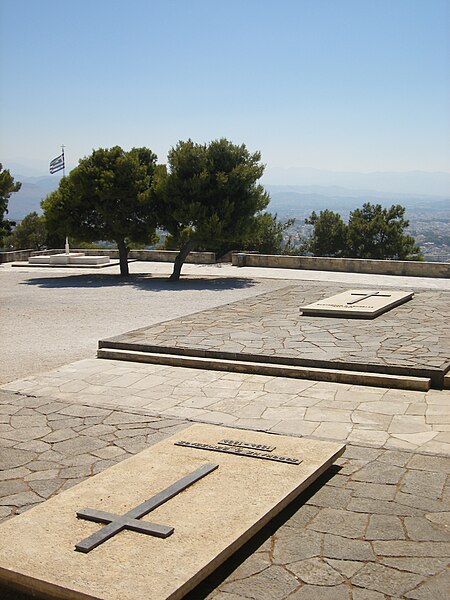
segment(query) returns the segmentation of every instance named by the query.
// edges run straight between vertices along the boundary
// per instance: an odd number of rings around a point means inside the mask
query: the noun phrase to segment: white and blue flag
[[[61,155],[57,157],[50,162],[49,169],[51,174],[53,174],[65,168],[64,155],[65,154],[61,154]]]

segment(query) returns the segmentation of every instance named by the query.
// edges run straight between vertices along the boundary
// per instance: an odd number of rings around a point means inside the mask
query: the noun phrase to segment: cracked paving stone
[[[289,600],[350,600],[351,597],[350,592],[350,588],[343,584],[329,588],[321,586],[310,585],[306,584],[299,590],[289,596]]]
[[[352,498],[348,505],[347,509],[356,512],[371,514],[405,516],[422,516],[423,510],[407,505],[392,501],[376,500],[368,498]]]
[[[383,565],[371,563],[364,566],[352,579],[352,584],[365,588],[371,589],[392,596],[402,596],[407,592],[416,587],[419,583],[423,581],[423,576],[413,573],[402,572]]]
[[[48,480],[35,480],[30,482],[29,484],[33,491],[43,498],[46,499],[50,498],[63,484],[63,480],[59,479],[50,479]]]
[[[52,432],[40,440],[44,442],[54,443],[68,440],[78,436],[78,433],[69,428],[62,428]]]
[[[81,478],[88,477],[91,473],[91,468],[90,464],[85,464],[87,465],[82,465],[69,467],[61,469],[60,476],[64,479],[68,479]]]
[[[15,449],[11,448],[3,448],[0,454],[0,470],[2,471],[15,468],[20,467],[29,463],[36,458],[36,453],[31,451]]]
[[[4,470],[0,470],[0,482],[12,479],[26,478],[31,472],[30,470],[25,467],[18,467],[12,469]]]
[[[28,482],[30,481],[34,481],[42,479],[52,479],[57,477],[59,472],[59,469],[50,469],[48,470],[32,472],[25,476],[24,480]]]
[[[106,446],[106,442],[85,436],[80,436],[76,438],[55,443],[53,449],[64,454],[72,455],[88,453]]]
[[[215,593],[215,591],[214,591],[205,598],[205,600],[250,600],[250,597],[239,594],[229,593],[219,591],[219,593]]]
[[[0,519],[4,519],[9,517],[10,516],[12,512],[12,508],[8,506],[0,506]]]
[[[390,515],[370,515],[369,523],[365,537],[368,540],[401,540],[405,539],[405,535],[401,521],[398,517]]]
[[[255,553],[248,558],[233,571],[226,581],[234,581],[246,579],[256,574],[260,573],[272,565],[269,558],[265,554],[259,553]]]
[[[37,427],[35,428],[44,427],[47,425],[47,418],[43,415],[35,415],[23,416],[11,416],[11,426],[16,429],[20,429],[25,428],[25,429],[32,428]]]
[[[365,563],[356,561],[325,558],[326,562],[345,577],[350,578],[363,567]]]
[[[84,435],[95,436],[104,436],[116,432],[116,428],[113,426],[104,424],[100,424],[90,425],[85,429],[81,429],[81,433]]]
[[[41,500],[43,499],[34,492],[30,491],[25,491],[7,496],[0,498],[0,505],[5,506],[15,506],[19,507],[43,501]]]
[[[101,459],[113,459],[126,454],[123,449],[116,446],[107,446],[107,447],[92,451],[91,454]]]
[[[134,429],[123,429],[115,432],[115,438],[118,439],[138,437],[138,436],[147,435],[149,432],[147,428],[138,428]]]
[[[447,597],[450,589],[450,572],[448,569],[447,571],[439,574],[429,579],[415,589],[405,594],[405,597],[412,600],[434,600]]]
[[[115,441],[114,444],[119,447],[131,454],[135,454],[143,450],[148,447],[145,436],[140,436],[142,437],[125,438]]]
[[[110,409],[98,408],[90,406],[73,404],[59,411],[61,415],[64,415],[76,417],[95,417],[102,416],[106,417],[111,414],[112,410]]]
[[[319,532],[331,534],[349,538],[359,538],[363,536],[367,526],[369,515],[330,508],[325,508],[319,512],[307,527],[308,528]]]
[[[357,561],[371,561],[375,560],[375,555],[369,542],[360,540],[356,540],[332,535],[325,535],[323,551],[323,556],[328,558]]]
[[[383,557],[392,556],[400,557],[404,556],[415,557],[441,558],[450,555],[450,543],[444,542],[418,542],[406,540],[404,541],[376,541],[372,542],[373,548],[376,554]]]
[[[245,580],[240,580],[228,583],[221,586],[221,591],[235,593],[256,600],[273,600],[276,598],[284,598],[294,591],[300,585],[294,576],[281,566],[273,565],[263,571]]]
[[[295,528],[282,527],[274,537],[275,543],[273,553],[273,561],[278,564],[288,564],[296,561],[314,557],[320,555],[323,535],[312,531],[302,531]]]
[[[423,557],[419,558],[405,557],[384,557],[379,562],[383,564],[399,570],[420,574],[425,576],[434,575],[446,569],[448,565],[448,558],[431,558]]]
[[[111,425],[120,425],[136,423],[140,423],[143,425],[153,423],[159,418],[157,417],[149,417],[142,415],[131,413],[122,413],[118,412],[110,415],[105,419],[103,421],[104,424]],[[164,423],[169,424],[173,424],[173,421],[164,420]]]
[[[447,474],[449,470],[449,460],[447,456],[432,456],[417,454],[410,456],[407,465],[409,469],[421,470],[428,471],[442,471]]]
[[[0,498],[8,496],[29,490],[29,486],[21,479],[11,479],[2,482],[0,486]]]
[[[361,588],[353,587],[352,590],[352,600],[385,600],[385,595],[379,592],[373,590],[369,590]],[[392,597],[392,600],[396,599]]]
[[[345,581],[341,574],[319,557],[308,559],[292,563],[289,564],[289,571],[293,572],[299,579],[305,583],[322,586],[335,586]]]
[[[401,484],[400,488],[403,493],[407,493],[427,498],[437,499],[441,497],[445,483],[447,474],[443,472],[431,472],[414,470],[410,470],[405,475]]]
[[[317,515],[320,509],[316,507],[305,504],[300,507],[290,518],[285,524],[286,527],[294,528],[298,528],[304,530],[305,526]]]
[[[19,449],[29,450],[33,452],[44,452],[51,449],[51,445],[41,440],[32,440],[27,442],[23,442],[14,446]]]
[[[407,533],[410,540],[419,541],[446,541],[450,542],[450,531],[447,532],[432,525],[426,518],[410,517],[406,517],[404,521]]]
[[[395,499],[396,503],[405,506],[412,508],[421,512],[413,513],[421,516],[423,512],[444,512],[448,511],[449,504],[445,501],[439,501],[428,498],[419,497],[413,494],[406,494],[402,492],[397,492]]]
[[[61,459],[61,464],[65,467],[76,467],[86,465],[90,465],[98,459],[91,454],[79,454],[81,455],[69,456]]]
[[[17,442],[25,442],[36,439],[41,438],[51,432],[50,427],[35,427],[16,429],[7,432],[3,432],[3,436],[7,439],[13,440]]]
[[[442,528],[450,534],[450,511],[444,511],[446,512],[434,513],[427,513],[425,516],[426,519],[437,526],[437,527]]]
[[[353,497],[359,497],[368,498],[376,500],[393,500],[397,491],[396,486],[388,484],[379,484],[353,481],[349,481],[348,485],[348,489],[353,491]]]
[[[390,484],[398,484],[405,472],[403,468],[398,467],[394,465],[381,465],[374,462],[364,467],[352,475],[351,479],[354,481],[360,481],[369,483]]]
[[[338,489],[325,486],[321,488],[309,499],[308,504],[315,506],[326,508],[333,508],[344,509],[347,505],[351,498],[352,494],[351,490],[345,489]]]

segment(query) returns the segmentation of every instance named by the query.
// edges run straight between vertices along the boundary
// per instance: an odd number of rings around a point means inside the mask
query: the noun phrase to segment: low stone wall
[[[31,250],[17,250],[19,251],[0,252],[0,263],[4,263],[18,261],[23,261],[28,260],[29,256],[34,252]]]
[[[277,255],[265,255],[257,254],[237,253],[232,256],[232,264],[236,266],[284,268],[292,269],[345,272],[408,276],[450,278],[450,263],[442,263],[411,261],[372,260],[368,259],[336,258]]]
[[[178,253],[177,251],[151,250],[130,250],[128,258],[141,261],[165,262],[169,262],[173,263]],[[53,250],[35,251],[27,250],[15,252],[0,253],[0,262],[8,262],[28,260],[29,256],[50,255],[66,252],[64,249],[51,249]],[[83,253],[87,256],[108,256],[112,259],[118,259],[119,255],[118,250],[112,249],[78,249],[70,248],[71,252],[77,253],[78,252]],[[211,252],[191,252],[188,256],[186,262],[200,264],[215,264],[215,254]],[[4,255],[13,255],[12,257],[8,256],[3,258]]]
[[[129,258],[145,261],[162,262],[174,262],[177,255],[178,255],[178,251],[148,250],[131,250],[129,254]],[[215,257],[215,253],[209,252],[190,252],[186,260],[186,263],[206,264],[215,264],[216,260]]]

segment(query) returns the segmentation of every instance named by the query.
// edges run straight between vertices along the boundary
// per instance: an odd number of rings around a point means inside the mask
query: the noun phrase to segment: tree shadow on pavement
[[[34,277],[22,282],[21,285],[32,285],[47,289],[80,288],[131,287],[149,291],[194,291],[198,290],[219,291],[230,289],[241,289],[254,287],[256,281],[248,278],[228,277],[188,277],[182,278],[178,281],[171,281],[166,277],[156,277],[149,275],[131,275],[127,277],[121,277],[116,275],[100,274],[88,274],[84,275],[74,275],[55,277]]]

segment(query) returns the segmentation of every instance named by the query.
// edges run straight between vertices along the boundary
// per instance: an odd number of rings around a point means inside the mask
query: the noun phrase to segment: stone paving
[[[43,375],[33,376],[4,385],[2,389],[40,397],[50,396],[58,400],[111,408],[140,410],[146,414],[260,430],[291,435],[346,441],[353,444],[389,449],[418,451],[426,453],[450,455],[450,390],[432,390],[425,392],[391,389],[239,373],[232,373],[112,360],[87,359],[62,367]]]
[[[346,454],[327,473],[183,600],[431,600],[448,597],[450,542],[450,390],[408,391],[136,363],[94,359],[94,349],[82,353],[86,358],[44,373],[4,384],[0,392],[0,520],[6,520],[196,421],[347,442]],[[389,318],[385,328],[395,355],[413,356],[422,350],[445,363],[448,333],[448,282],[351,274],[281,273],[272,269],[289,301],[296,293],[312,299],[321,290],[331,291],[377,284],[408,286],[417,281],[416,297],[422,305],[409,303],[380,318]],[[271,293],[250,301],[243,301],[210,311],[213,316],[228,314],[228,340],[222,332],[217,338],[242,352],[258,345],[255,336],[245,337],[246,332],[261,334],[257,327],[265,319],[257,303],[270,301]],[[358,349],[362,327],[378,325],[379,321],[350,321],[352,337],[341,339],[328,318],[329,333],[310,329],[311,353],[334,352],[341,342],[349,355]],[[80,331],[66,319],[56,321],[51,334],[55,341],[66,338],[74,343]],[[102,316],[105,295],[89,286],[90,309]],[[301,301],[287,308],[288,329],[295,334],[295,321]],[[0,600],[31,600],[30,596],[0,589]],[[408,322],[417,321],[414,329],[396,328],[403,318],[399,310],[410,310]],[[22,344],[15,355],[19,362],[29,349]],[[273,330],[282,329],[280,324],[273,304]],[[286,286],[288,278],[313,280]],[[37,317],[32,323],[46,330],[48,325]],[[423,312],[425,301],[438,303]],[[124,300],[131,298],[129,289],[123,289]],[[378,348],[389,348],[387,337]],[[246,307],[253,305],[253,322]],[[230,266],[222,272],[236,274]],[[30,351],[38,359],[36,345]],[[270,332],[270,318],[264,322]],[[272,343],[268,335],[263,344]]]
[[[401,451],[349,446],[345,454],[327,473],[203,583],[187,596],[185,600],[325,600],[432,599],[444,597],[450,586],[450,574],[447,568],[450,551],[450,484],[448,472],[448,458]],[[0,520],[7,519],[187,426],[187,421],[144,415],[131,410],[116,410],[58,400],[50,397],[34,397],[0,391]],[[29,600],[27,595],[0,589],[1,600]]]
[[[262,295],[127,333],[100,342],[102,346],[135,348],[141,350],[146,347],[155,352],[175,351],[200,356],[217,356],[234,359],[249,360],[264,358],[271,362],[286,362],[311,366],[335,367],[433,377],[435,387],[443,387],[443,375],[450,367],[450,293],[443,291],[417,290],[413,299],[372,320],[304,316],[300,314],[300,307],[345,290],[349,286],[309,282],[289,286]]]

